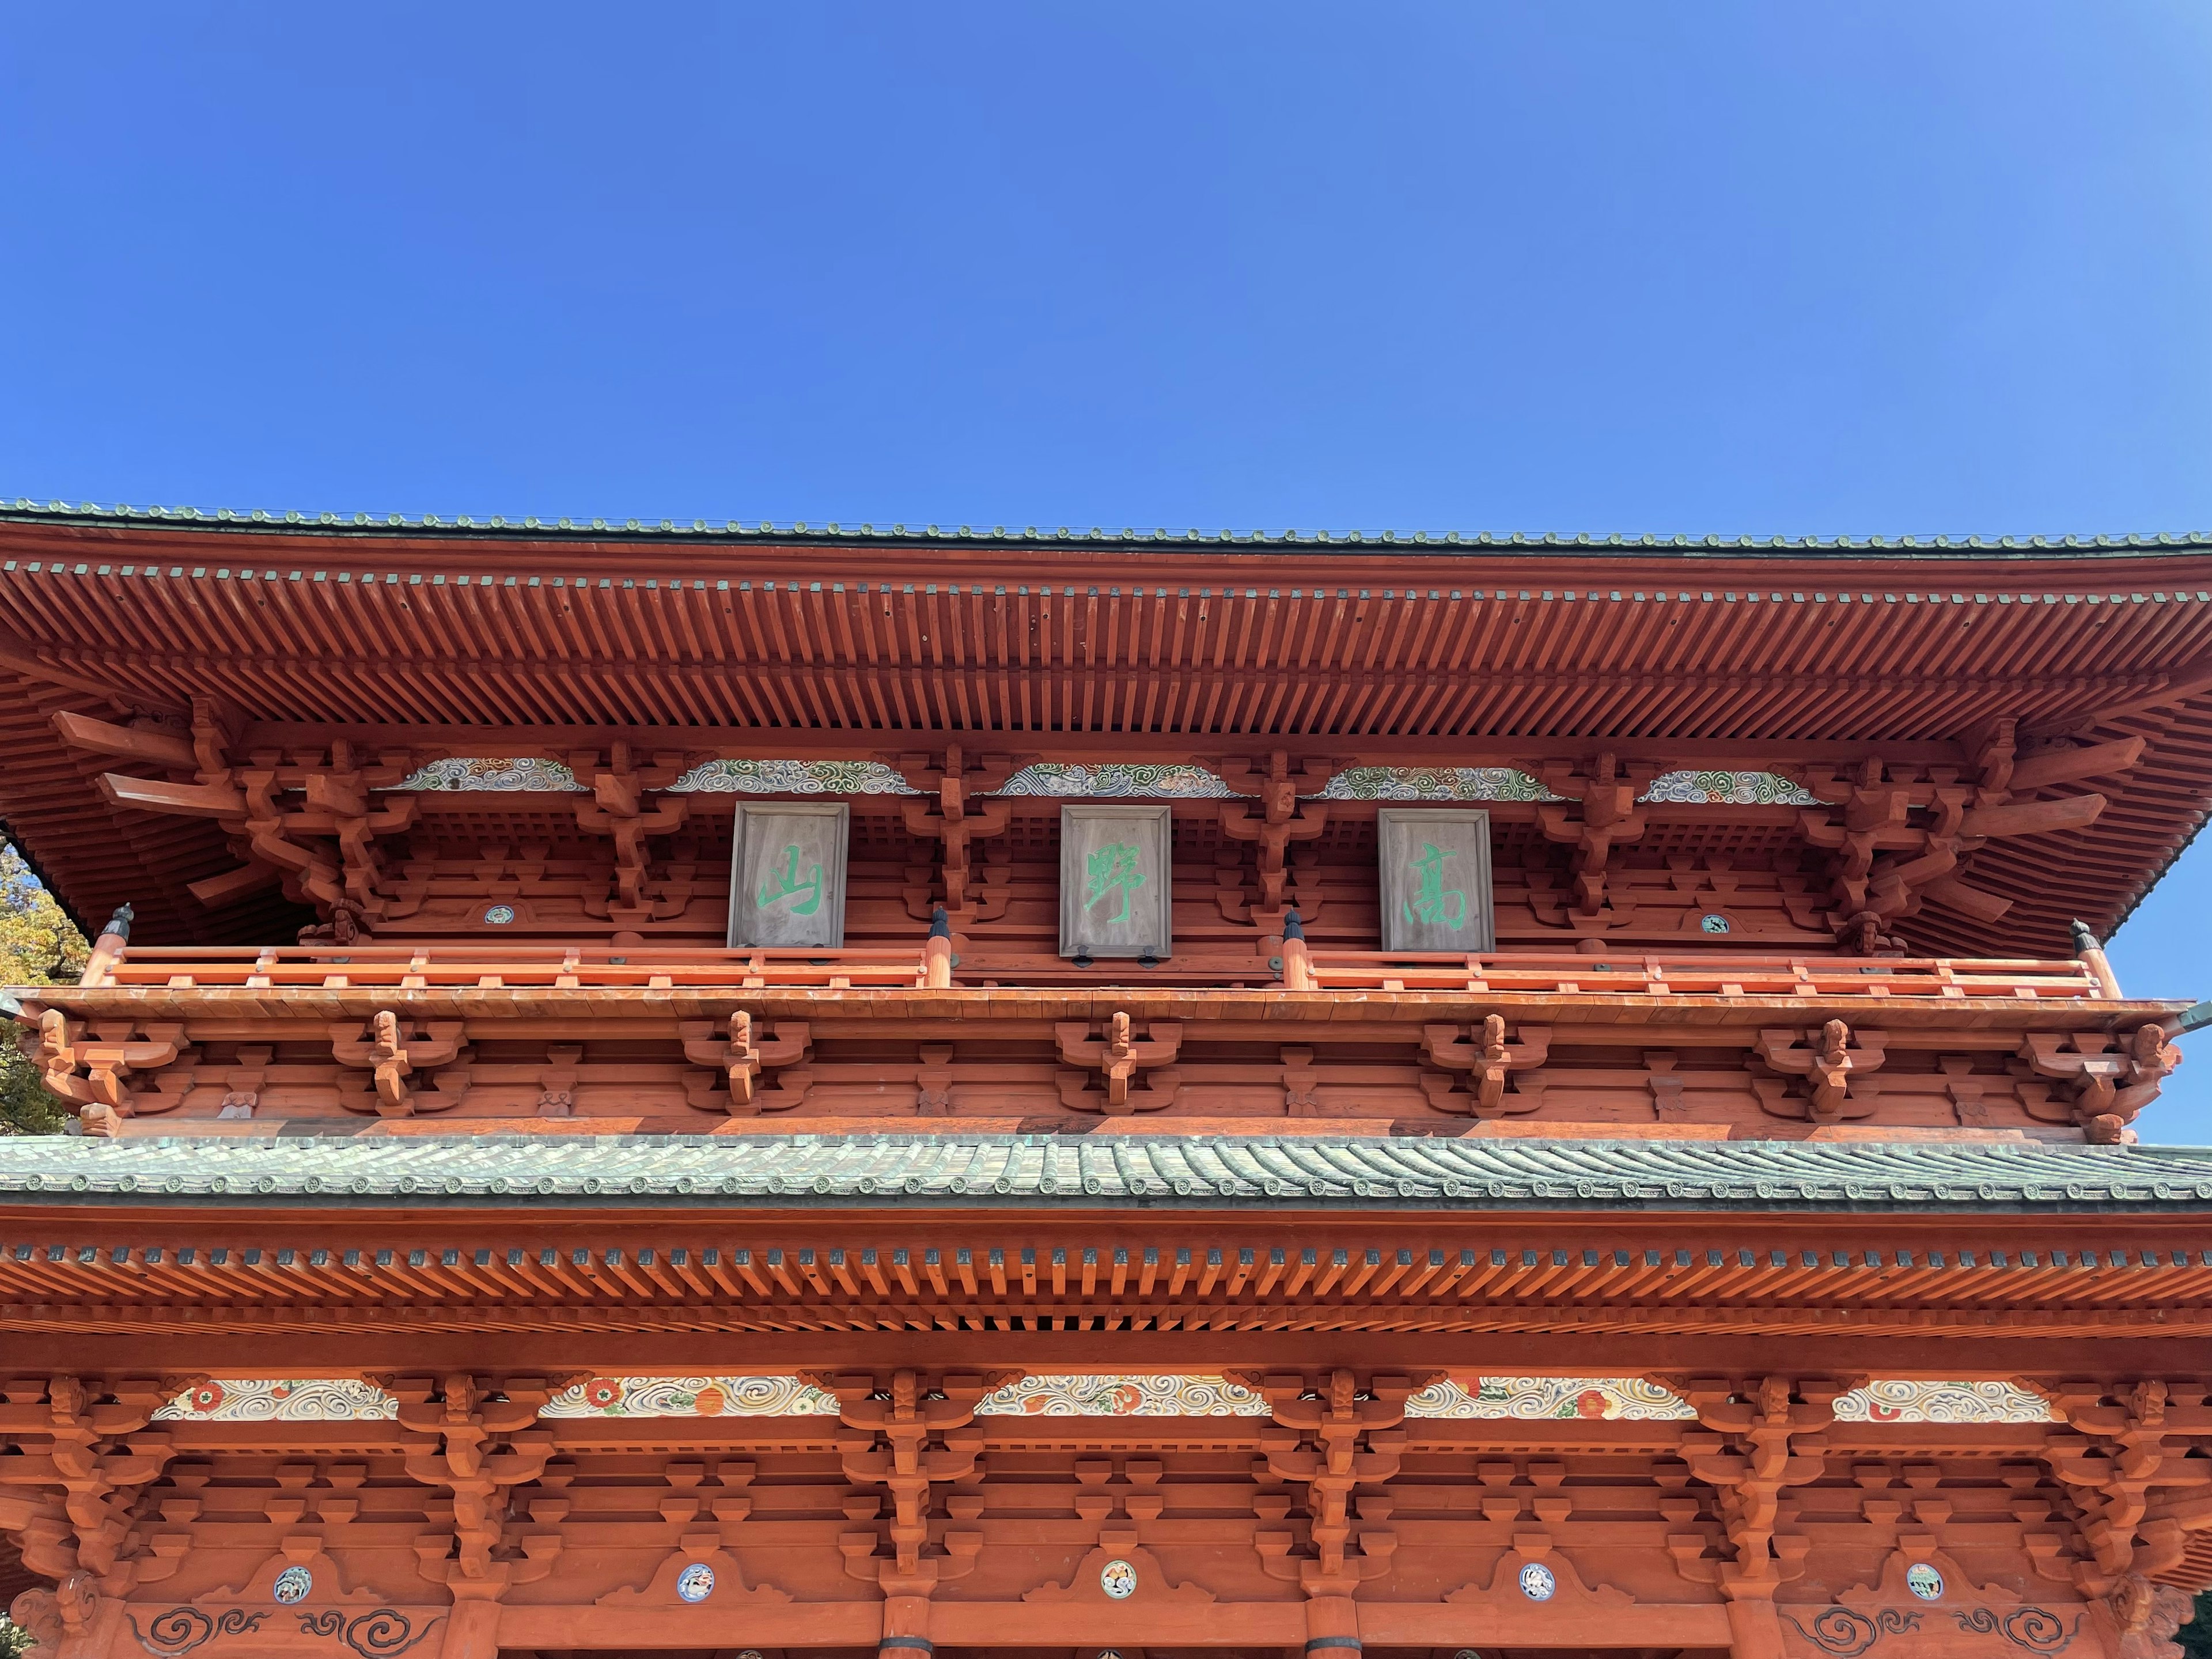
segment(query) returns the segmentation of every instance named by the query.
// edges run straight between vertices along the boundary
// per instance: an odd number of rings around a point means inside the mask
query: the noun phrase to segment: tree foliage
[[[0,985],[22,987],[76,981],[88,951],[88,943],[13,846],[0,839]],[[21,1054],[11,1034],[0,1029],[0,1134],[59,1133],[68,1121],[61,1103],[41,1085],[35,1067]],[[0,1644],[0,1659],[9,1659],[9,1650]]]
[[[2195,1613],[2192,1620],[2180,1627],[2176,1638],[2187,1659],[2212,1659],[2212,1590],[2198,1593],[2195,1599]]]

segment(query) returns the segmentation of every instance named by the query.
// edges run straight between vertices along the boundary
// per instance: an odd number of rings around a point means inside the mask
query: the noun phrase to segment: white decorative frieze
[[[1407,1398],[1408,1419],[1686,1422],[1695,1416],[1691,1406],[1670,1391],[1638,1377],[1484,1377],[1436,1382]],[[795,1375],[698,1376],[600,1376],[572,1385],[550,1399],[543,1415],[557,1419],[836,1416],[836,1398]],[[977,1415],[1072,1417],[1266,1417],[1265,1398],[1218,1374],[1068,1374],[1024,1377],[984,1397]],[[156,1420],[218,1422],[381,1421],[397,1418],[397,1401],[376,1385],[359,1379],[211,1379],[180,1394],[154,1413]],[[1876,1380],[1838,1398],[1836,1420],[1850,1424],[2030,1424],[2052,1420],[2042,1398],[2005,1382]]]

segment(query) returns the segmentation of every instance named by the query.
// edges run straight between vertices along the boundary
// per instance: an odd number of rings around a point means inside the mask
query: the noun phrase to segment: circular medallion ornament
[[[272,1594],[278,1602],[288,1605],[298,1603],[307,1596],[313,1587],[312,1574],[307,1567],[294,1565],[283,1570],[275,1579]]]
[[[1478,1650],[1471,1649],[1462,1649],[1456,1651],[1452,1659],[1484,1659]]]
[[[1526,1563],[1520,1570],[1518,1577],[1519,1586],[1525,1597],[1536,1601],[1547,1601],[1553,1597],[1557,1589],[1555,1576],[1548,1567],[1540,1563]]]
[[[1700,916],[1699,922],[1702,932],[1710,935],[1725,935],[1730,932],[1731,925],[1729,918],[1722,915],[1709,913]]]
[[[1944,1581],[1939,1571],[1929,1563],[1915,1563],[1909,1566],[1905,1576],[1907,1587],[1913,1595],[1924,1601],[1936,1601],[1943,1595]]]
[[[517,917],[514,907],[503,903],[489,907],[483,915],[483,921],[486,925],[502,926],[513,923]]]
[[[679,1574],[676,1582],[677,1593],[685,1602],[696,1603],[707,1600],[714,1592],[715,1579],[714,1569],[705,1563],[694,1563],[686,1566]]]
[[[1117,1600],[1126,1599],[1133,1594],[1137,1587],[1138,1575],[1133,1565],[1126,1560],[1115,1559],[1109,1562],[1101,1570],[1100,1581],[1103,1590],[1110,1598]]]

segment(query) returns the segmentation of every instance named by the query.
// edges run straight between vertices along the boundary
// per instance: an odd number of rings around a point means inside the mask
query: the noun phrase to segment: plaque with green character
[[[1171,950],[1171,809],[1161,806],[1070,805],[1062,807],[1060,867],[1060,956],[1069,957],[1165,958]]]
[[[733,836],[728,946],[838,947],[843,941],[849,808],[845,803],[761,802],[738,805]]]
[[[1382,949],[1395,951],[1485,952],[1495,949],[1489,815],[1483,810],[1381,808],[1377,814]]]

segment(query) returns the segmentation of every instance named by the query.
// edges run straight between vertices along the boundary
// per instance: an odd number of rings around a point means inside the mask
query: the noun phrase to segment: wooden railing
[[[2078,961],[1863,958],[1745,954],[1662,954],[1590,956],[1568,953],[1495,954],[1472,956],[1314,950],[1309,952],[1310,974],[1316,990],[1450,991],[1749,997],[1759,998],[1853,996],[1937,998],[1998,997],[2027,1000],[2094,998],[2104,994],[2087,964]]]
[[[430,944],[223,947],[131,946],[99,966],[88,984],[179,989],[231,988],[604,989],[922,988],[930,982],[923,945],[729,950],[500,944],[471,940]],[[2087,963],[2078,961],[1826,957],[1785,954],[1494,952],[1477,956],[1307,949],[1303,976],[1315,992],[1423,992],[1743,997],[2080,1000],[2107,995]],[[1282,986],[1282,958],[1221,954],[1174,956],[1152,967],[1120,960],[1080,965],[1053,957],[976,954],[951,969],[956,988],[1110,985],[1270,988]]]

